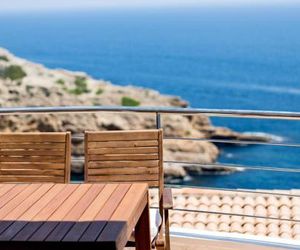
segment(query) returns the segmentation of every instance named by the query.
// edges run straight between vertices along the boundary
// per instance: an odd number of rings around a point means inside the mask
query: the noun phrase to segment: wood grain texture
[[[102,141],[128,141],[139,140],[137,141],[144,140],[157,140],[158,138],[158,134],[156,130],[132,130],[130,131],[115,131],[95,132],[93,131],[89,132],[88,140],[91,141],[97,142]]]
[[[85,181],[90,182],[147,182],[152,187],[158,187],[159,179],[161,172],[160,168],[162,159],[160,155],[162,146],[159,139],[160,130],[133,130],[131,131],[122,131],[88,132],[85,133]]]
[[[46,182],[60,183],[69,182],[70,178],[71,136],[69,132],[64,133],[0,133],[0,182]]]
[[[53,198],[48,200],[48,203],[46,203],[46,206],[41,207],[41,208],[31,219],[27,221],[26,225],[18,232],[16,234],[13,239],[13,240],[18,241],[28,241],[43,224],[43,222],[48,221],[48,219],[64,202],[74,191],[78,186],[79,185],[70,185],[66,186],[65,184],[55,184],[55,186],[59,186],[59,192],[53,196]],[[56,189],[52,189],[52,193],[54,190]]]
[[[148,188],[146,184],[62,184],[45,183],[43,184],[0,184],[0,194],[2,194],[0,201],[5,200],[0,209],[0,249],[64,249],[72,246],[75,249],[85,249],[89,247],[100,249],[123,249],[130,236],[134,228],[138,225],[143,227],[138,236],[141,248],[146,250],[150,249],[150,238],[148,226]],[[7,198],[11,195],[10,199]]]
[[[117,249],[123,249],[127,241],[131,234],[133,229],[137,223],[142,213],[148,202],[148,190],[146,184],[136,184],[130,186],[130,188],[122,200],[117,208],[112,215],[110,220],[107,225],[98,238],[97,241],[111,242],[113,239],[117,239],[116,246]],[[121,223],[114,223],[115,221],[122,222],[122,221],[126,222],[126,227]],[[135,198],[139,196],[139,199]],[[148,248],[150,248],[150,243]],[[149,228],[149,222],[148,225]]]
[[[164,239],[164,228],[166,228],[165,232],[169,232],[168,218],[164,219],[165,209],[172,207],[172,199],[171,195],[164,197],[164,181],[163,158],[163,132],[161,128],[156,130],[126,131],[85,132],[85,181],[88,182],[144,182],[148,183],[149,187],[158,187],[159,199],[159,212],[162,219],[165,223],[165,227],[161,226],[159,231],[160,239]],[[169,238],[167,234],[162,243],[169,248]]]

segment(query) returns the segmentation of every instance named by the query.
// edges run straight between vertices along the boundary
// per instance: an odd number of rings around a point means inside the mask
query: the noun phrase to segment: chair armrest
[[[163,208],[166,209],[171,209],[173,208],[173,204],[172,189],[170,188],[165,188],[163,194]]]

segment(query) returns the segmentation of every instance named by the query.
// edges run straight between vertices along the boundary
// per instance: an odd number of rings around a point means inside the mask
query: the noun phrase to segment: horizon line
[[[72,6],[68,5],[50,5],[24,6],[17,7],[13,6],[2,6],[0,10],[1,14],[5,13],[9,14],[10,13],[40,12],[67,11],[71,11],[110,10],[154,10],[159,9],[164,10],[196,8],[211,9],[226,9],[247,8],[251,9],[256,8],[263,8],[296,7],[300,7],[300,2],[290,1],[283,2],[279,1],[271,3],[269,2],[246,2],[242,3],[240,2],[232,3],[228,2],[220,3],[212,2],[214,3],[200,2],[197,3],[193,2],[188,2],[185,4],[169,4],[165,3],[159,4],[123,4],[119,5],[113,4],[103,5],[99,4],[89,5],[76,5],[76,4]]]

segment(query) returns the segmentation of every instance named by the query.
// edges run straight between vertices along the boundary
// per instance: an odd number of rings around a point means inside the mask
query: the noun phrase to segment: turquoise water
[[[0,19],[0,46],[5,47],[21,57],[44,64],[48,67],[84,71],[97,78],[101,78],[123,85],[132,84],[156,89],[163,93],[178,95],[189,101],[192,107],[207,108],[223,108],[292,111],[300,112],[300,21],[299,8],[273,8],[245,9],[193,9],[104,11],[12,14],[1,14]],[[223,187],[258,188],[300,188],[300,174],[294,172],[289,174],[266,171],[246,171],[228,175],[208,175],[194,178],[185,182],[186,184]],[[234,147],[223,147],[219,162],[261,166],[270,166],[286,168],[299,168],[300,149],[262,146]],[[288,142],[300,142],[300,122],[292,121],[283,121],[218,118],[213,120],[214,124],[228,127],[243,132],[262,132],[278,136],[278,140]]]

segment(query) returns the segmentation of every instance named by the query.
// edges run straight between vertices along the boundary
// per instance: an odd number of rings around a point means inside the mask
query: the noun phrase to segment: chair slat
[[[6,163],[0,163],[0,170],[3,169],[17,169],[19,168],[24,169],[28,168],[39,169],[65,169],[65,164],[63,163],[51,163],[45,162],[39,163],[41,162],[36,162],[18,163],[17,166],[15,162],[8,162]]]
[[[1,166],[1,162],[16,162],[16,164],[19,162],[37,162],[44,163],[42,162],[60,163],[64,163],[65,161],[65,157],[49,156],[8,156],[5,155],[0,157],[0,164]]]
[[[64,150],[57,151],[49,150],[45,151],[47,150],[0,150],[0,156],[7,156],[11,157],[15,156],[64,156],[65,154]],[[60,158],[62,157],[58,157]]]
[[[125,168],[147,167],[148,168],[159,167],[159,160],[138,160],[136,161],[89,161],[89,169],[98,168],[108,168],[112,167]]]
[[[90,154],[89,159],[93,161],[99,160],[97,161],[117,160],[120,161],[139,160],[157,160],[159,159],[159,155],[157,154],[108,154],[104,155],[91,155]]]
[[[70,166],[70,149],[71,141],[69,132],[63,132],[61,133],[0,133],[0,182],[66,182],[69,180]]]
[[[88,140],[91,141],[97,142],[98,141],[125,141],[146,140],[156,140],[158,139],[158,135],[157,131],[153,130],[145,130],[141,131],[106,131],[105,133],[93,132],[89,132],[89,136],[90,136]]]
[[[27,183],[36,182],[41,183],[45,182],[62,183],[64,182],[64,177],[53,176],[35,175],[26,175],[28,176],[20,175],[1,175],[0,178],[0,182],[22,182]]]
[[[51,170],[45,169],[47,170],[41,169],[0,169],[0,175],[25,175],[25,177],[28,175],[43,175],[60,176],[64,176],[64,170]]]
[[[159,141],[159,133],[162,133],[161,130],[134,130],[132,131],[116,131],[94,132],[86,132],[85,137],[85,153],[86,157],[85,172],[85,177],[86,181],[91,182],[146,182],[152,187],[158,187],[162,159],[160,154],[162,145]]]
[[[21,149],[38,149],[57,150],[65,150],[65,142],[59,143],[61,142],[53,143],[33,143],[35,144],[28,142],[24,143],[20,142],[16,143],[6,142],[7,143],[0,142],[0,149],[6,149],[4,150],[11,149],[16,149],[14,150]]]
[[[139,168],[110,168],[94,169],[90,169],[89,171],[90,175],[112,175],[110,174],[118,175],[116,174],[123,175],[121,174],[128,175],[132,175],[141,174],[145,175],[150,174],[158,174],[159,172],[158,168],[157,167],[153,168],[141,167],[137,167]]]
[[[88,147],[89,149],[106,148],[111,148],[130,147],[149,147],[158,146],[158,141],[156,140],[144,140],[140,141],[136,140],[137,141],[112,141],[94,142],[89,142]]]
[[[29,143],[36,142],[57,142],[55,143],[61,142],[65,142],[65,139],[66,133],[1,133],[0,136],[0,142],[8,142],[6,143],[20,142],[24,143],[25,142],[31,142]]]
[[[156,147],[132,147],[126,148],[120,147],[122,148],[105,148],[93,149],[89,149],[88,152],[90,155],[97,154],[145,154],[154,153],[158,153],[158,148]]]

